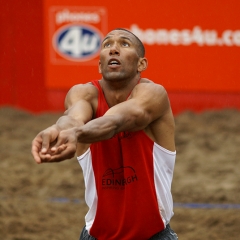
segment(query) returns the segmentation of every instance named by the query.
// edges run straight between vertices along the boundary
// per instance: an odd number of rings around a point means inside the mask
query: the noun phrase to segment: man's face
[[[136,38],[132,34],[122,30],[114,30],[108,34],[105,38],[102,43],[102,48],[100,53],[99,70],[105,80],[121,80],[133,78],[137,74],[139,62],[140,58],[137,51],[138,44]]]

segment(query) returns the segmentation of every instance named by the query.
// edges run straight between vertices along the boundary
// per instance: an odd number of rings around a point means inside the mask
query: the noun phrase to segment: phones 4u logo
[[[75,63],[96,64],[98,60],[96,59],[99,54],[103,37],[107,30],[106,22],[106,9],[101,7],[50,7],[50,22],[49,26],[50,28],[51,48],[50,54],[51,62],[56,63],[54,64],[62,63],[64,64]]]

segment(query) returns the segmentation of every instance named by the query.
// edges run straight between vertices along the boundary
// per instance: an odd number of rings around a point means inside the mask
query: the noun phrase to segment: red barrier
[[[11,2],[3,2],[0,16],[3,26],[0,41],[3,51],[0,57],[0,92],[0,105],[11,105],[35,112],[50,111],[63,111],[63,103],[66,92],[72,85],[87,82],[101,77],[98,71],[98,56],[101,39],[109,31],[117,27],[127,28],[134,32],[145,44],[149,66],[143,76],[165,86],[169,94],[174,113],[178,113],[187,109],[201,111],[205,109],[234,108],[240,108],[240,70],[239,66],[240,58],[240,33],[239,20],[240,4],[238,0],[229,1],[225,0],[214,2],[203,0],[197,4],[192,0],[180,1],[176,0],[164,1],[147,1],[133,0],[114,5],[112,1],[82,0],[80,6],[78,0],[45,0],[41,3],[33,0],[25,1],[12,0]]]
[[[210,93],[188,92],[182,92],[184,93],[176,92],[168,92],[169,98],[170,99],[173,112],[175,115],[187,110],[196,112],[200,112],[206,110],[206,109],[210,110],[218,110],[226,108],[231,109],[240,109],[240,97],[238,93]],[[64,111],[64,99],[67,92],[66,90],[48,90],[47,95],[49,103],[51,109],[55,111]]]
[[[41,1],[23,1],[14,0],[10,1],[1,1],[1,7],[0,16],[2,24],[0,42],[2,51],[3,48],[3,54],[0,54],[0,105],[8,105],[36,112],[50,110],[48,106],[46,87],[44,83],[44,62],[43,58],[44,54],[43,35],[43,6]]]

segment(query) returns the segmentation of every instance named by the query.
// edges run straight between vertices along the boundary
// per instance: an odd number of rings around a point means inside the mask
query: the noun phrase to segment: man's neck
[[[106,99],[110,107],[115,105],[126,100],[129,96],[133,89],[138,83],[140,79],[140,77],[139,75],[137,76],[131,80],[111,81],[107,81],[103,79],[99,81]]]

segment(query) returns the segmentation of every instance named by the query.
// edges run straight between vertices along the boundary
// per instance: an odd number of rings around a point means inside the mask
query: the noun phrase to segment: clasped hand
[[[38,164],[46,162],[57,162],[74,157],[76,151],[77,145],[77,138],[75,128],[71,128],[66,130],[61,130],[55,125],[54,125],[50,127],[41,132],[36,136],[32,142],[32,154],[35,160]]]

